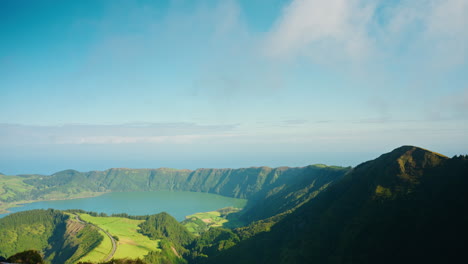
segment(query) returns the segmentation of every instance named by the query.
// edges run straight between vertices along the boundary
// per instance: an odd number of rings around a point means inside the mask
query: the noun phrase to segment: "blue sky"
[[[462,0],[367,1],[363,0],[217,0],[117,1],[21,1],[5,0],[0,2],[0,172],[9,174],[26,173],[49,173],[70,168],[86,171],[114,167],[173,167],[177,168],[271,166],[301,166],[318,163],[352,166],[405,144],[421,146],[450,156],[468,152],[468,18],[468,1]]]

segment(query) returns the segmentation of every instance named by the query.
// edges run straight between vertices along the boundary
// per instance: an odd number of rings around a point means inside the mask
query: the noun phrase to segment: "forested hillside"
[[[0,219],[0,256],[8,257],[25,250],[36,250],[42,252],[46,261],[54,263],[74,263],[99,244],[103,237],[91,226],[86,226],[78,222],[71,220],[69,216],[58,210],[33,210],[13,214]]]
[[[240,186],[236,195],[248,195],[249,205],[242,211],[224,215],[227,219],[242,220],[246,225],[239,227],[213,227],[205,229],[193,229],[191,234],[184,225],[190,226],[190,221],[202,221],[195,217],[185,220],[182,224],[166,213],[148,216],[115,215],[104,222],[106,215],[101,215],[100,223],[112,223],[114,230],[117,225],[114,220],[119,217],[122,224],[133,219],[139,219],[137,232],[147,240],[156,243],[138,263],[214,264],[219,263],[433,263],[455,262],[468,250],[466,238],[468,234],[468,214],[465,209],[468,202],[468,156],[458,156],[451,158],[418,147],[404,146],[370,161],[362,163],[354,169],[316,165],[303,168],[258,168],[244,169],[253,173],[243,176],[228,170],[186,171],[187,175],[175,175],[159,178],[174,183],[165,186],[191,186],[201,191],[226,190],[234,186]],[[54,263],[73,263],[98,244],[101,238],[85,226],[79,227],[65,214],[55,210],[37,210],[10,215],[0,220],[0,241],[8,241],[0,246],[0,255],[8,256],[26,249],[36,249],[42,252],[47,261]],[[95,173],[61,172],[69,176],[68,180],[73,182],[75,177],[88,182],[90,175],[98,178]],[[59,176],[55,174],[34,184],[44,184]],[[190,184],[176,181],[183,176]],[[130,233],[121,243],[129,243]],[[54,186],[69,186],[66,182]],[[244,180],[230,179],[233,175]],[[92,213],[92,217],[99,217],[98,213]],[[124,176],[114,176],[114,180]],[[219,186],[213,189],[206,186]]]
[[[270,196],[289,186],[300,184],[305,182],[309,184],[315,182],[314,189],[318,189],[343,176],[350,168],[332,168],[325,166],[309,166],[301,168],[290,168],[286,167],[276,168],[265,167],[238,169],[200,169],[193,171],[162,168],[158,169],[111,169],[104,171],[93,171],[84,173],[72,170],[61,171],[50,176],[31,175],[19,176],[0,176],[0,202],[5,204],[17,201],[34,200],[60,199],[94,195],[104,192],[119,191],[151,191],[164,190],[206,192],[218,194],[229,197],[250,199],[250,203],[262,199],[266,196]],[[337,169],[333,174],[328,171]]]
[[[372,161],[366,162],[358,166],[344,178],[287,216],[272,227],[270,232],[264,232],[250,238],[227,250],[207,259],[206,263],[442,263],[453,262],[467,251],[468,226],[468,214],[465,209],[468,203],[468,159],[464,156],[450,158],[419,148],[407,146],[399,148]]]

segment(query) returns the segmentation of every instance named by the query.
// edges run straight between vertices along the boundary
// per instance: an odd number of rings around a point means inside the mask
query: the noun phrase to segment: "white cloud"
[[[293,0],[290,5],[285,8],[283,14],[269,36],[267,50],[268,54],[272,56],[296,56],[307,55],[315,58],[324,60],[328,57],[334,55],[338,51],[342,55],[358,58],[365,56],[371,46],[372,41],[367,34],[367,28],[375,10],[375,6],[372,2],[356,0]]]
[[[353,62],[369,58],[376,60],[397,56],[403,60],[416,54],[420,65],[431,63],[441,63],[447,67],[456,66],[462,63],[466,62],[468,42],[468,0],[429,0],[393,1],[337,0],[293,0],[284,10],[282,15],[268,37],[266,49],[269,56],[284,58],[294,58],[302,56],[309,56],[316,62],[323,63],[348,61]]]
[[[121,144],[143,144],[147,143],[152,144],[191,144],[195,142],[208,139],[211,140],[217,138],[221,138],[232,137],[235,135],[229,134],[222,134],[218,135],[210,134],[208,135],[185,135],[163,136],[136,137],[134,136],[98,136],[76,137],[69,137],[65,136],[56,139],[54,143],[57,144]]]

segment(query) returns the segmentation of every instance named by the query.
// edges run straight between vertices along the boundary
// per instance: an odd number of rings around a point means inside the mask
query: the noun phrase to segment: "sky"
[[[50,174],[64,169],[103,170],[113,167],[148,168],[168,167],[179,168],[234,168],[256,166],[303,166],[319,163],[332,165],[353,166],[403,145],[417,145],[449,156],[468,153],[468,0],[162,0],[154,1],[96,0],[64,1],[0,0],[0,172],[7,174],[37,173]]]

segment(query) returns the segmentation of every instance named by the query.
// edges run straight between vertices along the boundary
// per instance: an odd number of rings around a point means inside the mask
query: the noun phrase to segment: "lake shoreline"
[[[78,209],[86,211],[102,213],[110,215],[124,213],[137,216],[155,214],[162,212],[167,212],[174,216],[179,221],[183,221],[185,216],[201,212],[206,212],[216,210],[220,208],[229,207],[244,208],[248,200],[233,198],[211,193],[161,190],[161,191],[106,192],[94,193],[87,193],[65,198],[44,199],[29,201],[19,201],[0,205],[0,219],[11,213],[37,209],[47,209],[51,208],[59,210]]]
[[[21,207],[28,204],[38,202],[59,201],[71,200],[89,198],[95,197],[111,192],[92,192],[94,193],[89,193],[89,195],[81,195],[74,197],[58,198],[31,200],[15,201],[15,202],[0,204],[0,215],[11,213],[13,213],[7,209]]]

